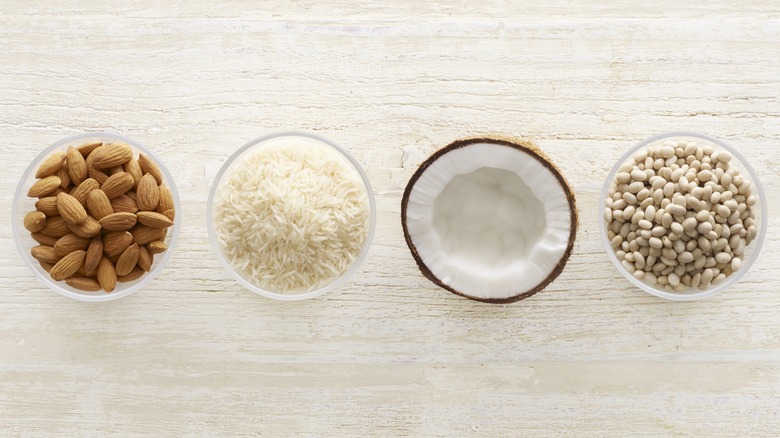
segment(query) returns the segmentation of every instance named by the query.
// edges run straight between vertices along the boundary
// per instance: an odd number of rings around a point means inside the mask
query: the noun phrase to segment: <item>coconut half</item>
[[[573,249],[577,227],[577,211],[573,191],[551,160],[530,142],[498,137],[480,137],[459,140],[436,152],[423,163],[409,181],[402,199],[402,223],[406,241],[423,275],[439,286],[456,294],[479,301],[498,303],[508,303],[526,298],[543,289],[561,273]]]

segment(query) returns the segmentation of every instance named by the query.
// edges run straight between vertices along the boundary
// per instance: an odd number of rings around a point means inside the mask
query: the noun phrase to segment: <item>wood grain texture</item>
[[[445,4],[403,0],[390,7],[367,1],[224,2],[82,1],[25,2],[0,0],[0,26],[0,210],[9,212],[14,189],[26,165],[47,145],[64,136],[96,129],[126,134],[155,150],[174,174],[184,202],[182,235],[169,266],[147,289],[115,302],[91,305],[62,298],[37,283],[16,252],[6,214],[0,240],[0,436],[224,436],[228,435],[381,436],[603,436],[607,435],[774,436],[780,425],[780,116],[780,5],[775,1],[644,2],[609,0],[588,6],[572,0],[536,2],[458,1]],[[573,256],[561,276],[542,293],[514,305],[494,306],[466,300],[437,288],[422,277],[404,243],[400,223],[400,196],[408,178],[427,156],[458,137],[500,132],[534,139],[556,162],[575,189],[582,224]],[[344,145],[363,163],[374,186],[380,215],[373,248],[359,273],[343,289],[304,303],[278,303],[243,290],[221,269],[208,244],[204,216],[208,187],[222,163],[235,149],[252,138],[280,129],[314,130]],[[612,267],[599,242],[596,225],[598,193],[610,167],[625,149],[652,134],[681,129],[704,132],[733,143],[753,164],[769,194],[769,234],[760,260],[736,287],[711,300],[689,303],[664,302],[634,288]]]

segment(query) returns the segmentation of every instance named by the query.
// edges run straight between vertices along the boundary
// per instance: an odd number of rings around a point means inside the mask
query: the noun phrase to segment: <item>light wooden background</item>
[[[780,67],[780,3],[774,0],[693,2],[613,0],[587,6],[576,0],[524,2],[460,0],[446,5],[414,0],[388,2],[344,1],[235,2],[126,0],[121,2],[0,0],[0,209],[5,212],[0,235],[0,436],[220,436],[245,434],[327,436],[603,436],[607,435],[776,436],[780,425]],[[575,189],[581,213],[581,233],[566,270],[544,293],[506,307],[476,303],[435,288],[420,275],[403,241],[399,217],[401,191],[415,168],[434,150],[459,137],[488,131],[533,138],[561,167]],[[345,145],[364,165],[374,185],[380,214],[375,242],[362,270],[341,290],[308,302],[280,303],[244,291],[219,267],[207,241],[204,213],[209,184],[225,159],[247,140],[280,129],[313,130]],[[770,196],[769,234],[762,256],[741,284],[713,300],[690,303],[665,302],[630,286],[611,265],[598,241],[596,197],[609,168],[624,150],[649,135],[680,129],[700,131],[734,143],[756,168]],[[111,130],[133,137],[157,151],[175,176],[184,202],[182,237],[170,264],[148,289],[112,303],[90,305],[62,298],[37,283],[16,252],[8,224],[13,189],[30,160],[56,139],[87,130]]]

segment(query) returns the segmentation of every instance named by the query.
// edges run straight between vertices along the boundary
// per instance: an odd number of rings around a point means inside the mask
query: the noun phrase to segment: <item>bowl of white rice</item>
[[[209,238],[217,256],[236,280],[249,290],[270,298],[287,301],[308,299],[321,295],[339,286],[355,273],[368,251],[374,234],[376,207],[369,180],[358,161],[344,148],[327,138],[306,132],[287,131],[270,134],[251,141],[235,152],[220,169],[211,188],[208,203],[207,218]]]

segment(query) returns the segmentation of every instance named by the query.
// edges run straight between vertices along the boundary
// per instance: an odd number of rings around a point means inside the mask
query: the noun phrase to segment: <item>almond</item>
[[[76,149],[81,153],[83,157],[87,157],[96,149],[101,146],[102,146],[102,142],[92,142],[94,143],[89,143],[81,145]]]
[[[102,190],[96,189],[89,193],[87,200],[87,204],[90,214],[98,221],[114,212],[109,199]]]
[[[58,172],[65,161],[66,155],[64,152],[59,151],[55,152],[44,160],[37,170],[35,176],[37,178],[44,178],[55,174]]]
[[[160,198],[160,191],[156,181],[151,174],[146,174],[141,179],[138,185],[138,188],[136,192],[136,200],[140,210],[153,211],[157,208]]]
[[[97,236],[101,231],[101,227],[97,221],[90,216],[88,216],[84,223],[76,225],[70,225],[69,229],[74,233],[79,236],[85,238],[91,238]]]
[[[146,245],[148,252],[152,255],[158,254],[166,251],[168,247],[166,243],[162,241],[153,241]]]
[[[83,250],[78,251],[74,251],[60,259],[51,270],[50,274],[52,278],[57,281],[65,280],[75,274],[83,263],[87,252]]]
[[[44,214],[48,217],[59,216],[59,212],[57,208],[57,196],[52,196],[39,199],[35,204],[36,209]]]
[[[51,193],[60,188],[61,181],[59,177],[55,175],[51,175],[43,178],[37,181],[32,185],[28,191],[27,196],[30,197],[42,197]]]
[[[139,211],[137,214],[137,220],[142,224],[154,228],[166,228],[172,226],[173,224],[172,220],[160,213],[149,211]]]
[[[120,212],[108,215],[102,218],[99,223],[102,228],[111,231],[123,231],[128,230],[135,226],[137,221],[136,215],[132,213]]]
[[[118,277],[117,281],[122,282],[129,282],[134,281],[138,279],[144,275],[145,271],[141,269],[136,267],[130,273],[123,276]]]
[[[41,245],[49,246],[53,246],[57,242],[58,238],[45,235],[39,232],[35,233],[32,233],[31,236],[35,241]]]
[[[86,272],[94,272],[97,267],[99,262],[102,257],[104,249],[102,237],[98,236],[92,239],[87,249],[87,253],[85,259],[85,263],[84,267]]]
[[[117,279],[116,272],[113,265],[109,259],[105,257],[102,257],[97,268],[97,280],[104,291],[111,292],[115,288]]]
[[[112,208],[114,212],[124,212],[135,213],[139,211],[136,201],[127,195],[132,192],[127,192],[129,193],[115,198],[110,200]]]
[[[144,245],[153,241],[159,240],[163,240],[165,236],[165,229],[155,228],[150,227],[142,225],[138,225],[130,231],[133,237],[133,242],[140,245]]]
[[[150,272],[153,261],[153,256],[149,252],[145,246],[139,246],[139,252],[138,265],[144,272]]]
[[[55,216],[47,219],[44,228],[39,232],[45,235],[58,238],[70,233],[70,229],[69,229],[67,224],[63,218],[59,216]]]
[[[70,195],[65,193],[60,193],[57,197],[57,207],[61,217],[68,223],[72,225],[78,225],[84,223],[87,218],[87,213],[83,206],[77,199]]]
[[[90,167],[97,169],[103,169],[121,165],[131,159],[133,155],[132,149],[128,145],[122,144],[110,144],[96,149],[89,155]]]
[[[40,266],[44,269],[47,273],[50,272],[54,265],[54,264],[41,261],[39,261]]]
[[[90,168],[88,172],[88,176],[93,179],[95,179],[100,185],[104,184],[107,179],[108,179],[109,175],[96,169]]]
[[[133,237],[128,231],[108,231],[103,236],[103,250],[108,255],[119,255],[129,246],[133,243]]]
[[[134,182],[132,176],[124,171],[110,176],[102,185],[101,188],[108,198],[111,199],[115,198],[125,193],[133,187]]]
[[[175,219],[175,211],[174,209],[170,209],[163,212],[161,213],[165,216],[172,221],[176,220]]]
[[[60,187],[64,190],[68,190],[71,186],[71,180],[69,175],[67,163],[65,162],[59,170],[56,175],[61,179]]]
[[[132,159],[124,164],[124,171],[128,173],[133,177],[134,181],[134,188],[137,189],[138,184],[143,176],[143,172],[141,168],[136,159]]]
[[[80,250],[86,250],[90,244],[90,239],[83,238],[73,233],[64,236],[57,240],[53,248],[57,256],[63,257],[72,252]]]
[[[39,211],[33,211],[25,215],[23,222],[25,228],[32,233],[36,233],[40,231],[44,228],[46,220],[46,215]]]
[[[139,257],[139,247],[137,244],[133,244],[126,249],[119,258],[119,259],[116,265],[116,275],[121,276],[126,275],[130,273],[136,265]]]
[[[139,154],[138,162],[143,172],[146,173],[151,174],[159,185],[163,183],[163,178],[162,173],[157,165],[149,158],[143,154]]]
[[[69,193],[61,187],[57,187],[53,192],[47,194],[40,197],[39,198],[39,199],[47,197],[55,197],[60,193]]]
[[[44,262],[53,264],[57,263],[61,259],[56,254],[53,247],[44,245],[40,245],[31,248],[31,255],[40,262]]]
[[[67,279],[66,278],[66,283],[70,286],[76,289],[84,291],[97,291],[101,290],[101,285],[96,279],[83,276],[73,276]]]
[[[160,200],[157,209],[158,212],[163,213],[168,210],[174,209],[175,206],[172,194],[169,188],[164,185],[159,186],[160,196]]]
[[[100,188],[100,184],[96,180],[92,178],[88,178],[75,188],[71,194],[75,198],[84,206],[86,205],[86,201],[91,191]]]
[[[77,185],[81,184],[88,176],[88,170],[84,158],[77,148],[69,146],[66,152],[68,173],[71,181]]]

